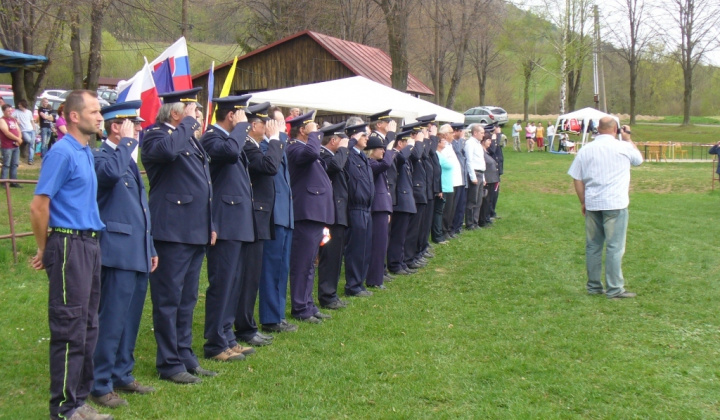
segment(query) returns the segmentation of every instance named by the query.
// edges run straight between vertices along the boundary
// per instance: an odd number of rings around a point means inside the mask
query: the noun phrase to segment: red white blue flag
[[[146,128],[154,123],[161,104],[150,67],[145,59],[145,64],[142,69],[138,72],[130,79],[118,83],[118,95],[117,102],[122,102],[136,100],[141,100],[142,104],[139,115],[146,121],[142,123],[142,127]]]
[[[187,45],[185,37],[181,37],[154,60],[149,64],[153,73],[157,73],[157,80],[161,80],[162,83],[158,82],[158,91],[161,93],[191,89],[192,87],[192,79],[190,70]],[[169,87],[168,80],[173,81]]]

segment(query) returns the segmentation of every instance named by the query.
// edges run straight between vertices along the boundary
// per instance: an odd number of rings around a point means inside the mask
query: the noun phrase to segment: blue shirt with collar
[[[43,160],[39,178],[35,191],[35,195],[44,195],[50,197],[50,207],[49,226],[59,228],[100,231],[106,228],[100,218],[97,202],[97,180],[95,175],[94,160],[91,148],[87,145],[83,146],[68,132],[61,141],[56,142]]]

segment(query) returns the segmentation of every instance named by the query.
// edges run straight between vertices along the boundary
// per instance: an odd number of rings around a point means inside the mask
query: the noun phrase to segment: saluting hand
[[[318,130],[318,125],[314,121],[309,123],[305,126],[306,132],[311,133],[309,132],[314,132]]]
[[[345,137],[343,138],[341,138],[339,143],[339,147],[343,147],[347,148],[349,143],[349,138]]]
[[[276,137],[278,136],[280,131],[278,122],[274,120],[270,120],[266,122],[265,131],[265,135],[269,138]]]
[[[121,138],[134,138],[135,130],[134,126],[134,122],[128,119],[124,119],[119,130],[119,135],[120,133]]]
[[[197,103],[193,102],[187,104],[184,111],[183,116],[184,117],[191,116],[189,117],[196,118],[196,113]]]
[[[243,122],[247,122],[247,117],[244,111],[245,110],[239,110],[234,112],[233,121],[236,125]]]
[[[435,125],[431,125],[429,129],[429,134],[435,136],[433,135],[437,135],[438,127]]]
[[[387,126],[388,131],[392,131],[395,132],[397,128],[397,123],[395,120],[391,120],[388,124],[388,128]]]

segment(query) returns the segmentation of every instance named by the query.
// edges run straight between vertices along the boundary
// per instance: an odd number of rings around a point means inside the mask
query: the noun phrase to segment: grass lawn
[[[506,147],[506,167],[498,207],[501,218],[492,229],[468,232],[448,245],[436,246],[437,257],[417,275],[397,279],[371,298],[354,300],[321,326],[303,324],[297,333],[277,334],[273,345],[263,348],[243,362],[230,364],[202,361],[203,366],[221,373],[197,386],[179,386],[157,379],[154,367],[155,346],[148,298],[138,341],[136,377],[159,390],[153,395],[127,397],[131,405],[112,411],[118,419],[265,418],[607,418],[700,419],[720,417],[720,358],[717,303],[720,298],[715,231],[720,193],[710,191],[710,163],[649,163],[633,170],[629,230],[624,268],[628,290],[639,293],[637,300],[613,301],[585,294],[584,225],[567,170],[573,156],[542,153],[516,153]],[[2,352],[0,356],[0,418],[46,418],[48,393],[47,283],[45,274],[32,271],[26,263],[35,250],[33,238],[20,239],[21,262],[13,266],[9,240],[0,242],[0,261],[6,268],[0,282]],[[206,280],[203,273],[194,329],[196,351],[201,354]],[[29,187],[12,192],[23,203],[16,206],[18,229],[28,230],[27,203],[32,195]],[[5,210],[0,208],[1,233],[7,233]]]

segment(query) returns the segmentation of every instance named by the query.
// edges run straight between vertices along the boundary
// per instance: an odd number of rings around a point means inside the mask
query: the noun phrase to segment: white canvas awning
[[[413,122],[417,117],[432,114],[437,114],[436,120],[444,122],[464,122],[464,115],[375,82],[361,76],[268,91],[252,93],[251,103],[261,103],[267,101],[274,105],[328,111],[347,114],[371,115],[389,108],[392,109],[390,116],[397,118],[404,118],[406,122]]]
[[[581,137],[579,146],[585,145],[588,135],[589,123],[592,119],[594,127],[597,127],[601,118],[608,116],[616,120],[619,128],[620,126],[620,121],[615,115],[608,114],[593,108],[588,107],[559,116],[556,122],[555,127],[556,133],[559,133],[562,126],[562,122],[573,119],[582,124],[582,132],[578,133]],[[556,135],[551,139],[550,150],[553,152],[557,153],[558,146],[554,144],[558,136]]]

